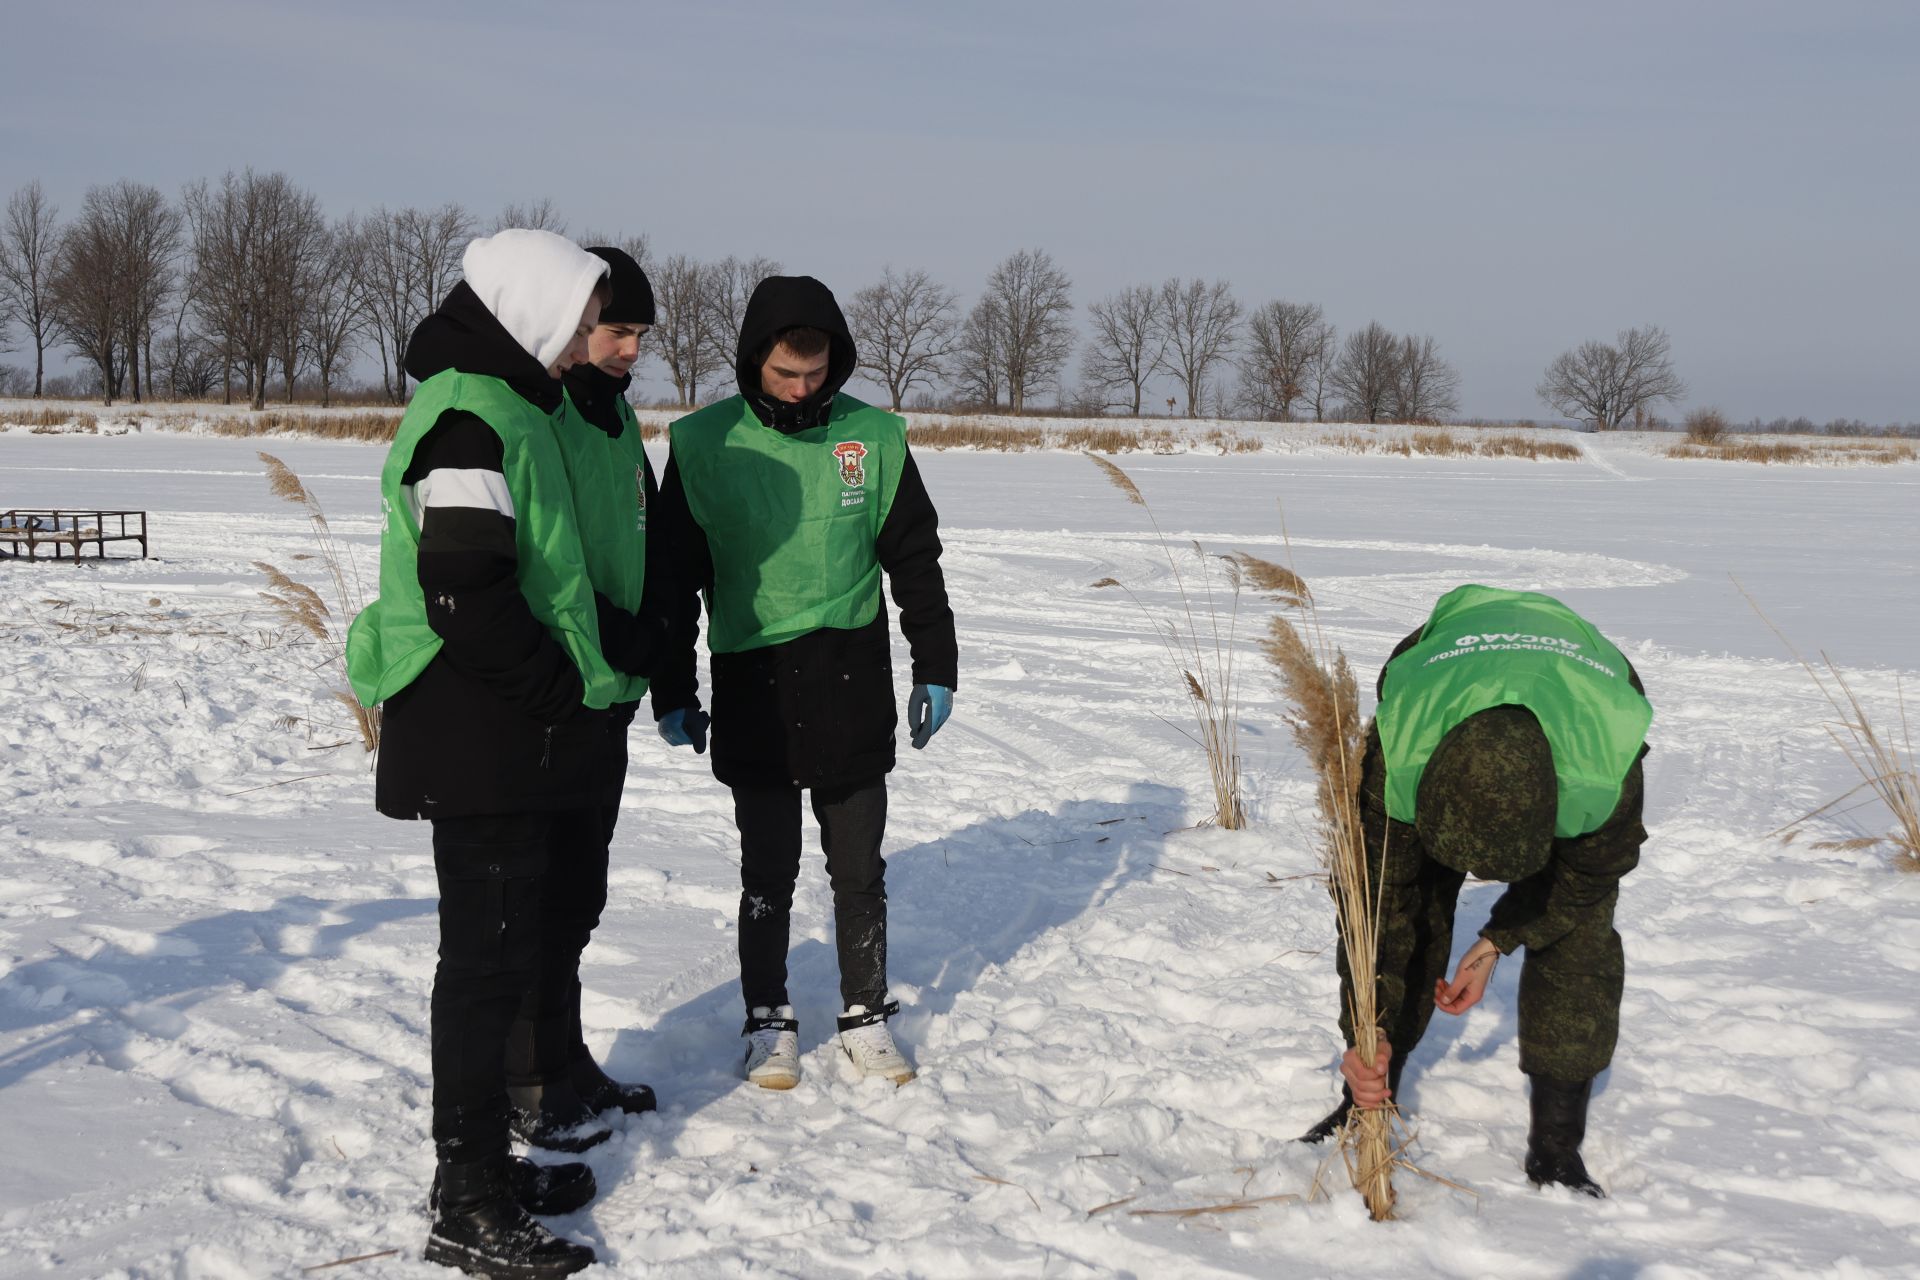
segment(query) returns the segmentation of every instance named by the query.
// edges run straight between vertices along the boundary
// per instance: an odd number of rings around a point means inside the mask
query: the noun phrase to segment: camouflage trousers
[[[1546,948],[1524,948],[1518,995],[1519,1064],[1523,1072],[1571,1082],[1588,1080],[1609,1066],[1616,1046],[1624,976],[1623,944],[1613,926],[1617,890],[1579,913],[1572,928]],[[1412,1054],[1433,1016],[1435,981],[1449,978],[1455,910],[1464,875],[1424,857],[1416,877],[1396,895],[1402,909],[1382,914],[1380,954],[1407,957],[1404,964],[1378,974],[1382,1008],[1391,1011],[1382,1027],[1398,1058]],[[1520,925],[1544,908],[1552,870],[1512,885],[1502,904],[1503,926]],[[1344,948],[1336,958],[1344,993],[1352,985]],[[1344,996],[1340,1022],[1348,1044],[1355,1042]]]

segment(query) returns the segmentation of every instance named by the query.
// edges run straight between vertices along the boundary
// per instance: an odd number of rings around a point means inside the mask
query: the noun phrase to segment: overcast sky
[[[1079,306],[1127,283],[1176,275],[1226,278],[1248,306],[1279,298],[1318,302],[1343,332],[1371,321],[1434,337],[1462,374],[1463,410],[1488,417],[1543,415],[1533,389],[1550,357],[1583,339],[1650,322],[1667,328],[1691,400],[1735,414],[1920,422],[1920,4],[1886,3],[1221,2],[689,3],[123,0],[9,2],[0,57],[0,196],[37,176],[66,213],[92,184],[131,177],[176,194],[183,182],[247,166],[285,172],[337,212],[457,200],[488,220],[503,204],[551,197],[577,231],[647,232],[657,253],[769,255],[848,294],[891,265],[924,268],[971,302],[992,264],[1019,247],[1045,248],[1072,277]]]

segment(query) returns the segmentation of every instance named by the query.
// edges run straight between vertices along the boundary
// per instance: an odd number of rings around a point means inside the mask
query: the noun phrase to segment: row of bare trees
[[[188,185],[176,203],[152,186],[125,181],[89,189],[76,216],[64,223],[37,181],[13,193],[0,226],[0,331],[15,328],[34,350],[33,395],[43,394],[47,353],[64,348],[90,367],[103,400],[243,396],[256,409],[273,393],[291,402],[298,383],[308,383],[326,404],[358,356],[376,356],[385,397],[395,403],[406,397],[405,346],[414,328],[458,281],[464,246],[484,228],[462,207],[376,209],[363,216],[328,219],[316,196],[281,174],[250,170]],[[505,208],[489,229],[529,225],[564,231],[549,202]],[[645,257],[645,239],[598,237],[593,242],[621,243]]]
[[[328,219],[317,197],[280,174],[250,170],[188,185],[175,203],[153,187],[127,180],[89,189],[77,214],[65,224],[37,181],[13,193],[0,223],[0,352],[15,332],[34,353],[33,394],[43,393],[47,352],[63,348],[85,363],[105,400],[242,395],[257,409],[306,385],[326,404],[358,357],[372,357],[388,401],[405,399],[404,347],[414,328],[457,282],[464,245],[482,231],[522,225],[567,232],[551,201],[509,206],[486,228],[457,203]],[[1149,385],[1162,377],[1179,385],[1188,416],[1431,421],[1459,413],[1459,377],[1431,336],[1394,333],[1374,321],[1341,338],[1318,304],[1275,299],[1248,311],[1224,280],[1180,279],[1130,285],[1089,305],[1076,386],[1065,381],[1077,344],[1071,279],[1043,249],[1021,249],[994,266],[971,309],[923,270],[893,270],[851,295],[847,311],[866,377],[884,388],[896,410],[914,393],[1021,412],[1049,393],[1088,412],[1142,413]],[[653,348],[681,404],[728,391],[746,302],[757,282],[783,268],[769,257],[653,260],[646,236],[585,235],[580,242],[620,244],[649,270],[659,307]],[[1623,331],[1614,344],[1592,339],[1554,359],[1536,391],[1555,411],[1605,430],[1645,421],[1652,406],[1684,397],[1664,331],[1649,326]]]

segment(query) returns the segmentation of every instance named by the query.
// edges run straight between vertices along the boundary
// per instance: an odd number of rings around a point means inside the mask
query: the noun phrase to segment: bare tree
[[[942,363],[953,348],[957,322],[955,293],[917,269],[897,275],[887,266],[881,281],[856,292],[847,316],[860,361],[859,367],[888,388],[891,410],[898,412],[908,391],[917,385],[930,386],[942,373]]]
[[[1396,383],[1393,398],[1393,416],[1400,421],[1414,423],[1432,423],[1459,412],[1459,376],[1452,366],[1439,356],[1436,342],[1431,336],[1415,337],[1408,335],[1401,339]]]
[[[1070,297],[1071,281],[1044,250],[1019,250],[1000,263],[989,276],[983,296],[993,303],[980,317],[989,327],[1012,410],[1022,412],[1028,399],[1058,385],[1058,375],[1072,354],[1074,333],[1069,316],[1073,308]]]
[[[44,351],[58,343],[60,337],[51,302],[51,286],[58,244],[57,208],[47,200],[40,182],[36,180],[11,195],[0,230],[0,320],[9,320],[22,330],[35,351],[33,394],[38,399],[44,392]]]
[[[141,399],[140,364],[142,350],[150,348],[153,322],[169,290],[180,236],[180,217],[155,187],[124,180],[88,190],[80,216],[62,237],[50,283],[51,307],[68,346],[98,369],[104,402],[108,403],[128,385],[133,400]]]
[[[383,390],[395,404],[405,399],[407,379],[404,368],[404,350],[415,326],[441,302],[456,282],[464,249],[474,233],[471,217],[458,204],[450,203],[432,211],[409,207],[394,211],[377,209],[364,220],[369,326],[381,359]]]
[[[1173,277],[1161,286],[1162,323],[1167,342],[1166,367],[1181,382],[1187,397],[1187,417],[1200,417],[1206,392],[1208,375],[1214,366],[1228,357],[1237,340],[1241,308],[1225,281],[1215,281],[1211,286],[1199,279],[1185,282]]]
[[[1397,337],[1377,322],[1370,322],[1366,327],[1348,335],[1330,377],[1331,387],[1344,398],[1351,411],[1367,422],[1380,422],[1389,416],[1398,390],[1401,343]]]
[[[102,401],[110,406],[120,386],[124,370],[119,339],[125,328],[125,289],[120,270],[119,234],[116,219],[107,207],[104,187],[89,189],[78,217],[61,235],[49,284],[50,303],[65,346],[95,367]]]
[[[302,303],[304,314],[303,326],[314,371],[319,381],[322,407],[329,405],[333,383],[345,370],[358,347],[367,318],[367,240],[361,225],[351,216],[328,226]]]
[[[1161,290],[1149,284],[1135,284],[1089,305],[1088,312],[1092,330],[1081,361],[1081,379],[1088,389],[1107,397],[1116,391],[1124,392],[1126,399],[1104,406],[1127,409],[1133,417],[1139,417],[1145,384],[1162,368],[1167,342],[1163,324],[1164,312]]]
[[[1248,318],[1245,343],[1238,361],[1241,380],[1237,407],[1251,416],[1264,420],[1291,421],[1295,404],[1309,397],[1314,383],[1331,354],[1332,331],[1318,304],[1272,301],[1253,311]]]
[[[1554,359],[1536,390],[1539,397],[1559,414],[1593,423],[1595,431],[1613,430],[1659,401],[1676,402],[1686,395],[1686,386],[1673,370],[1668,335],[1655,325],[1621,330],[1614,345],[1591,339]]]
[[[782,272],[781,263],[763,256],[744,259],[731,256],[704,266],[701,273],[701,305],[705,319],[703,334],[708,344],[705,365],[719,388],[725,387],[735,367],[746,307],[754,288],[764,279]]]
[[[311,286],[315,261],[324,244],[325,222],[316,197],[293,184],[283,173],[258,174],[250,168],[239,174],[228,172],[217,185],[197,181],[186,190],[186,205],[193,232],[193,288],[202,331],[217,345],[228,370],[241,370],[252,409],[264,408],[269,371],[276,361],[281,365],[289,396],[301,359],[303,328],[302,294]],[[226,399],[232,399],[229,372]]]
[[[490,227],[488,235],[510,228],[545,230],[562,235],[567,234],[568,225],[548,196],[524,204],[510,203],[501,210]]]
[[[950,376],[960,397],[970,403],[987,407],[998,406],[1005,383],[1001,336],[1005,328],[1005,321],[999,304],[993,297],[983,297],[972,308],[958,331],[949,369]]]
[[[656,322],[652,331],[677,399],[683,405],[693,405],[709,372],[709,356],[714,344],[709,339],[710,322],[703,265],[687,256],[675,254],[648,272],[656,300]],[[731,357],[724,367],[731,367]]]

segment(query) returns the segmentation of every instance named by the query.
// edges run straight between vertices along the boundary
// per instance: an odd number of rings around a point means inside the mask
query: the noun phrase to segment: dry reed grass
[[[916,420],[909,424],[908,439],[914,447],[927,449],[974,448],[1004,451],[1024,451],[1045,448],[1045,436],[1038,426],[997,426],[966,418],[933,422]]]
[[[1838,719],[1823,725],[1862,781],[1840,796],[1790,823],[1784,830],[1797,835],[1797,829],[1816,818],[1848,812],[1841,807],[1863,791],[1879,801],[1892,817],[1892,828],[1880,835],[1820,842],[1814,847],[1841,850],[1867,849],[1887,845],[1893,849],[1896,868],[1920,873],[1920,775],[1903,688],[1896,680],[1895,716],[1898,734],[1883,736],[1843,673],[1824,651],[1819,655],[1825,675],[1802,655],[1735,579],[1735,585],[1764,622],[1807,673]]]
[[[1749,436],[1730,436],[1715,444],[1677,443],[1667,448],[1666,457],[1682,459],[1706,459],[1769,464],[1844,464],[1889,465],[1915,461],[1920,455],[1912,444],[1893,440],[1822,440],[1809,443],[1759,439]]]
[[[1190,545],[1198,568],[1199,609],[1171,546],[1140,489],[1128,475],[1111,460],[1089,452],[1089,458],[1128,500],[1144,509],[1175,582],[1179,603],[1175,621],[1158,618],[1129,586],[1110,576],[1091,584],[1094,589],[1116,587],[1123,590],[1148,619],[1180,678],[1195,720],[1196,734],[1189,734],[1206,754],[1215,809],[1209,822],[1225,829],[1243,829],[1247,819],[1241,783],[1241,762],[1238,750],[1238,702],[1234,685],[1238,612],[1245,574],[1238,559],[1230,556],[1210,556],[1197,542]],[[1216,592],[1216,570],[1225,574],[1226,587]]]
[[[1321,860],[1336,905],[1339,935],[1351,974],[1350,1019],[1361,1060],[1375,1062],[1379,1051],[1376,971],[1382,887],[1373,881],[1358,804],[1366,737],[1355,676],[1345,654],[1326,637],[1305,584],[1288,571],[1300,588],[1294,599],[1310,640],[1282,613],[1272,617],[1264,647],[1290,703],[1293,734],[1314,768]],[[1381,1109],[1352,1108],[1338,1138],[1352,1186],[1360,1193],[1376,1222],[1394,1217],[1393,1167],[1404,1164],[1404,1141],[1396,1142],[1397,1107],[1391,1100]]]
[[[98,418],[90,413],[69,408],[36,408],[32,409],[11,409],[0,411],[0,426],[10,427],[14,426],[27,427],[32,434],[97,433],[99,429]]]
[[[325,414],[283,410],[269,410],[253,413],[226,415],[201,419],[210,434],[239,438],[288,434],[335,440],[390,443],[394,438],[403,415],[401,411],[367,411]],[[173,426],[173,420],[165,420],[162,425]]]
[[[1471,428],[1466,435],[1449,429],[1418,429],[1408,434],[1382,435],[1348,429],[1326,432],[1321,440],[1339,450],[1353,453],[1398,456],[1520,458],[1532,460],[1577,461],[1584,457],[1579,447],[1563,440],[1547,439],[1521,432],[1486,432]]]
[[[331,579],[337,613],[316,591],[269,564],[257,561],[253,564],[265,574],[273,590],[261,593],[286,624],[306,632],[321,644],[338,680],[331,696],[351,712],[365,751],[374,752],[379,745],[380,721],[378,709],[362,707],[353,693],[347,676],[344,633],[336,637],[332,623],[336,618],[350,620],[365,605],[364,596],[346,551],[334,537],[320,503],[291,469],[271,454],[260,452],[272,494],[304,509],[319,546],[318,556]]]

